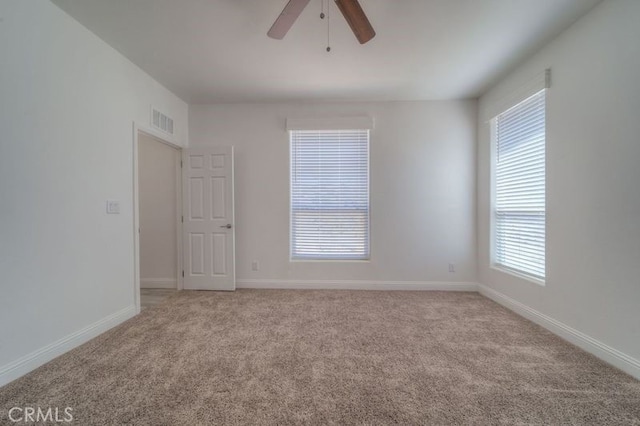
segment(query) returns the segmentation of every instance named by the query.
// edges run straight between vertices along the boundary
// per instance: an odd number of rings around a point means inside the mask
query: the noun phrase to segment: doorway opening
[[[177,291],[182,289],[182,222],[181,147],[139,128],[134,128],[134,200],[136,229],[134,229],[135,241],[135,298],[137,311],[158,304]]]

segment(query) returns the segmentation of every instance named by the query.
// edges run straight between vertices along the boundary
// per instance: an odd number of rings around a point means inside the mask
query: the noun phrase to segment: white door
[[[233,147],[194,147],[183,150],[183,206],[184,222],[183,226],[184,280],[184,289],[199,290],[235,290],[234,198],[233,173]]]

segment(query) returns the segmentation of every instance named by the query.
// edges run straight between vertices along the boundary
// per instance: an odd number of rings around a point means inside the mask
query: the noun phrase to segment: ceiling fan
[[[359,0],[335,0],[336,4],[354,33],[360,44],[364,44],[373,38],[376,34],[373,28],[358,1]],[[304,9],[311,0],[289,0],[289,1],[268,32],[268,36],[275,39],[282,39],[287,33]]]

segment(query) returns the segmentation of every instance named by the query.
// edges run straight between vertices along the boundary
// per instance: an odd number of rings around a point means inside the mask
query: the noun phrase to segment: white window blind
[[[324,130],[320,131],[292,130],[291,135],[291,222],[290,244],[292,259],[344,260],[369,258],[369,130]]]
[[[542,90],[495,117],[495,133],[496,145],[494,201],[495,211],[494,260],[497,265],[543,280],[545,276],[545,101],[546,91]]]

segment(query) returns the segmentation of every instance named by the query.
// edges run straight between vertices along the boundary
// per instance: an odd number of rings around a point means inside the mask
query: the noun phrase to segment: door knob
[[[231,224],[227,224],[219,227],[222,228],[231,229],[232,227],[232,225]]]

